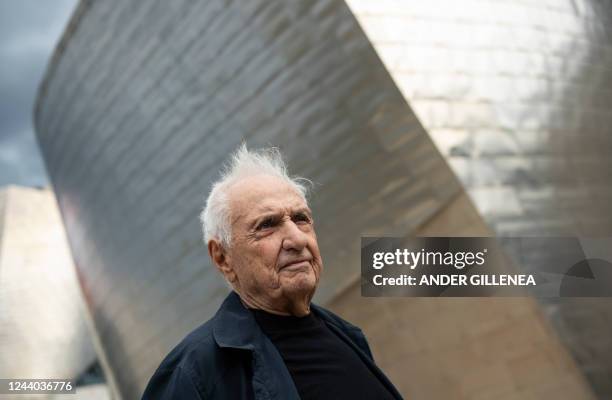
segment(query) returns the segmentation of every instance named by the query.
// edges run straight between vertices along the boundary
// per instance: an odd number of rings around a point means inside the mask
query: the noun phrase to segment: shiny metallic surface
[[[38,137],[49,173],[59,200],[86,302],[101,344],[107,376],[124,399],[138,398],[158,361],[191,329],[211,317],[228,288],[211,264],[201,242],[198,214],[210,184],[217,176],[221,163],[245,139],[250,146],[279,145],[293,172],[316,182],[311,203],[326,269],[316,299],[320,303],[350,304],[344,294],[351,293],[359,276],[359,240],[361,235],[459,234],[487,231],[481,217],[449,165],[456,166],[423,119],[419,103],[413,112],[404,88],[351,1],[82,1],[57,50],[41,87],[35,114]],[[496,310],[504,310],[512,319],[527,316],[516,344],[530,341],[525,332],[540,331],[530,351],[540,357],[531,362],[531,369],[541,369],[547,354],[554,354],[562,368],[548,376],[558,382],[564,376],[568,381],[562,389],[587,399],[589,392],[572,362],[564,358],[564,348],[538,345],[556,343],[554,335],[542,329],[543,320],[528,299],[513,303],[513,308],[500,301]],[[554,393],[518,371],[511,379],[503,355],[494,372],[510,382],[506,394]],[[426,301],[435,321],[426,321],[435,338],[427,342],[435,344],[445,331],[438,323],[450,323],[467,310],[438,307],[442,302]],[[358,310],[362,315],[373,315],[370,323],[383,314],[393,316],[414,303],[407,301],[374,316],[375,304]],[[389,368],[401,375],[412,354],[400,352]],[[429,389],[418,392],[420,383],[406,380],[404,393],[422,393],[426,398],[436,398]],[[494,355],[506,343],[489,336],[482,348]],[[457,377],[457,390],[488,393]],[[487,331],[472,318],[480,339]],[[369,2],[387,8],[392,2]],[[447,370],[438,371],[445,379],[452,375]],[[437,346],[423,351],[429,357]],[[456,112],[462,122],[465,109]],[[409,337],[412,327],[403,331]]]
[[[5,379],[65,378],[76,378],[95,360],[96,356],[85,319],[82,299],[54,194],[48,190],[11,186],[0,189],[0,377]]]
[[[560,1],[467,1],[459,3],[451,0],[370,2],[366,0],[347,0],[393,78],[424,126],[460,178],[479,210],[499,235],[556,234],[609,235],[612,231],[612,157],[611,113],[609,107],[612,97],[612,3],[582,0]]]
[[[612,3],[592,0],[544,1],[484,1],[476,0],[390,1],[346,0],[404,96],[462,183],[481,214],[498,236],[564,235],[611,236],[612,230],[612,111]],[[612,397],[612,301],[605,299],[543,300],[543,309],[602,399]]]

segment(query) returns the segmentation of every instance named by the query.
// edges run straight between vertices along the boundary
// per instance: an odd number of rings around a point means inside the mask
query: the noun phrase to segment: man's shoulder
[[[212,320],[209,320],[192,331],[179,342],[166,356],[155,371],[148,384],[142,397],[143,400],[156,399],[191,398],[198,399],[204,397],[205,390],[212,384],[208,380],[215,377],[201,371],[215,371],[213,365],[216,344],[213,337]]]
[[[240,340],[251,337],[253,332],[248,332],[249,328],[244,326],[244,315],[251,315],[236,306],[242,307],[234,294],[229,294],[213,317],[186,335],[164,358],[152,376],[142,398],[160,400],[183,398],[197,399],[204,398],[230,398],[226,393],[243,388],[251,357],[251,351],[243,351],[249,346],[240,346]],[[224,382],[235,382],[232,388],[222,384]]]
[[[168,354],[159,365],[158,370],[173,370],[179,368],[190,370],[196,370],[200,367],[204,367],[207,365],[200,365],[208,361],[212,362],[214,358],[214,354],[217,349],[213,334],[213,319],[210,319],[192,331],[179,342]]]

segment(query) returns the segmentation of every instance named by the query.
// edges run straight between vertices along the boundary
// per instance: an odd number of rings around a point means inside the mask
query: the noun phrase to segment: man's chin
[[[282,289],[283,287],[283,293],[288,297],[292,298],[297,297],[302,298],[305,296],[313,297],[312,296],[316,290],[317,284],[315,277],[310,274],[305,273],[301,273],[296,275],[285,279],[281,279]]]

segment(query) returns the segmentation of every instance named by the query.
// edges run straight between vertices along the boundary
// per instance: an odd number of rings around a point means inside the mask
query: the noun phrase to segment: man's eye
[[[305,214],[303,214],[299,213],[301,214],[296,214],[293,218],[294,222],[304,222],[309,223],[310,221],[310,217]]]
[[[265,219],[257,225],[256,229],[259,230],[270,228],[274,226],[275,224],[275,223],[274,219],[270,218],[267,218]]]

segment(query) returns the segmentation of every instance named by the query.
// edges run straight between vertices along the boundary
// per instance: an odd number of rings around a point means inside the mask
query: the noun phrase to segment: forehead
[[[239,180],[230,187],[228,191],[230,207],[233,221],[244,218],[253,218],[263,213],[307,207],[306,202],[293,186],[280,178],[268,175],[256,175]]]

